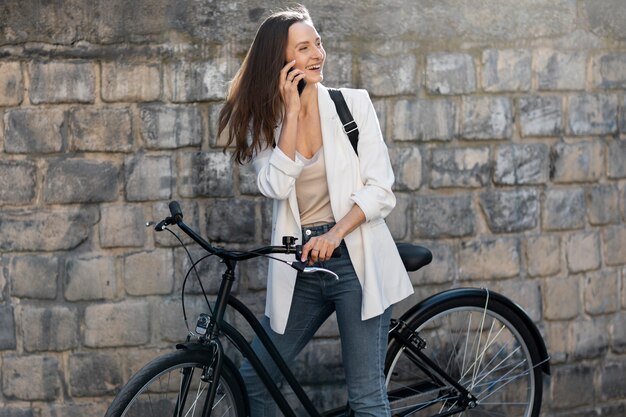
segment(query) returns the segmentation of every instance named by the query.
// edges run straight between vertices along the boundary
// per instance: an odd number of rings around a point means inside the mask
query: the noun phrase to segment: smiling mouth
[[[315,64],[317,65],[312,65],[305,68],[308,70],[317,70],[321,69],[321,65],[319,64]]]

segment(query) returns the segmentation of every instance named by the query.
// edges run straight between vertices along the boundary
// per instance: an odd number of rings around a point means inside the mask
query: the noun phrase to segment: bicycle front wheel
[[[234,370],[225,363],[221,370],[213,407],[202,414],[212,381],[211,373],[213,368],[212,356],[205,351],[192,351],[180,350],[160,357],[151,362],[134,375],[118,394],[104,417],[165,417],[196,416],[245,417],[244,397]]]
[[[456,297],[434,306],[407,320],[404,332],[412,337],[416,332],[426,343],[426,348],[421,351],[448,375],[471,393],[478,401],[466,407],[456,389],[425,366],[414,353],[399,341],[392,341],[388,350],[385,369],[386,373],[388,394],[393,415],[422,417],[439,415],[476,416],[538,417],[542,396],[542,379],[539,350],[531,334],[519,316],[502,303],[481,296],[470,295]]]

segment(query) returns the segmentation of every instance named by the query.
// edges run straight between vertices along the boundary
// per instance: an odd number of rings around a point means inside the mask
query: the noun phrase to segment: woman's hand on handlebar
[[[333,252],[341,243],[341,238],[337,233],[331,230],[326,233],[319,236],[312,237],[303,247],[301,261],[305,262],[308,258],[309,266],[319,261],[325,261],[331,258]]]

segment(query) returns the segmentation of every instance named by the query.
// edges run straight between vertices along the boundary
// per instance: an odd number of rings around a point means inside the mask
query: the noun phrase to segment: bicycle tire
[[[520,317],[506,305],[488,297],[486,292],[484,296],[470,295],[460,295],[440,303],[432,305],[404,320],[408,327],[404,334],[418,333],[427,345],[423,352],[449,375],[471,392],[478,400],[476,406],[451,415],[458,416],[481,416],[538,417],[541,405],[543,385],[539,349],[531,333]],[[385,363],[385,374],[392,415],[422,417],[452,412],[459,405],[458,396],[455,400],[455,390],[439,378],[433,378],[417,365],[410,352],[400,341],[391,338]]]
[[[107,411],[104,417],[164,417],[201,415],[204,401],[211,385],[202,380],[204,370],[212,366],[212,355],[202,350],[179,350],[157,358],[138,371],[119,392]],[[237,371],[230,361],[224,360],[220,375],[220,379],[215,398],[213,409],[209,412],[209,416],[245,417],[245,403],[244,394],[237,377]],[[182,409],[177,413],[177,398],[182,398]],[[187,389],[183,389],[184,381],[188,381]],[[185,374],[190,377],[185,380]],[[183,396],[180,392],[187,392]]]

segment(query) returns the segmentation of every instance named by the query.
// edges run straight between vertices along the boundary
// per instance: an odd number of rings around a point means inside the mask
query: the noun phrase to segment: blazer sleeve
[[[395,206],[396,202],[392,187],[395,180],[387,147],[384,142],[378,119],[367,90],[353,90],[356,96],[353,102],[354,115],[359,131],[358,154],[361,178],[364,186],[353,193],[352,200],[363,210],[367,221],[371,221],[385,218]]]
[[[294,162],[277,147],[271,148],[266,148],[255,155],[252,162],[256,172],[257,185],[261,193],[266,197],[278,200],[286,200],[295,186],[296,179],[300,174],[304,165],[297,157]]]

